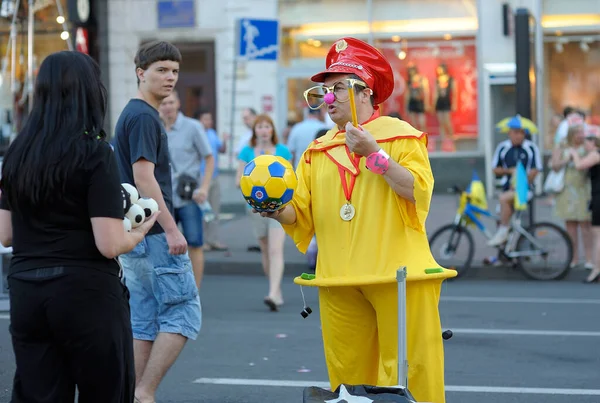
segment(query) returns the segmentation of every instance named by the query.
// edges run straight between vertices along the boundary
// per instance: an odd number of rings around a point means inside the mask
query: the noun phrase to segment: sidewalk
[[[260,252],[247,252],[247,246],[258,244],[253,235],[249,219],[246,215],[246,205],[234,183],[233,175],[226,173],[221,176],[222,202],[222,214],[230,219],[221,222],[221,231],[222,241],[229,246],[229,252],[205,252],[206,262],[205,270],[207,274],[226,274],[263,275]],[[525,278],[520,272],[509,267],[495,267],[483,265],[483,259],[487,256],[495,256],[497,253],[495,248],[487,246],[487,241],[475,228],[472,232],[476,245],[474,258],[468,277],[525,280]],[[427,222],[427,232],[429,236],[440,227],[453,221],[457,206],[457,196],[440,193],[434,194]],[[295,276],[307,271],[306,257],[297,250],[290,238],[286,237],[284,251],[286,276]],[[554,222],[563,228],[563,223],[553,218],[553,208],[543,199],[537,199],[535,207],[535,216],[537,222],[546,221]],[[566,279],[579,280],[584,278],[586,274],[581,270],[573,270]],[[495,228],[492,222],[490,228]],[[493,202],[490,207],[494,208]]]

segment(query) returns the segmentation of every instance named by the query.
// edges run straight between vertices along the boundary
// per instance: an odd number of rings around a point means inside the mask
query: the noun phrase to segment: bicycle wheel
[[[539,222],[526,229],[529,233],[535,239],[535,243],[524,235],[520,235],[516,243],[515,252],[522,253],[526,253],[530,252],[532,254],[517,257],[518,264],[524,275],[530,279],[539,280],[559,280],[565,277],[570,270],[570,266],[573,256],[573,246],[570,238],[566,231],[553,223],[545,222]]]
[[[434,232],[429,241],[430,249],[436,261],[443,267],[456,270],[458,274],[456,277],[460,277],[466,273],[471,265],[475,250],[475,244],[471,233],[465,228],[451,223],[440,228]],[[459,246],[465,247],[465,250],[459,250]],[[440,242],[439,246],[436,242]]]

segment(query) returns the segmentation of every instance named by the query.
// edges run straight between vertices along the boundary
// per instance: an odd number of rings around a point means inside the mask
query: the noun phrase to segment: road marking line
[[[520,387],[504,387],[482,386],[446,386],[446,392],[471,393],[489,393],[512,394],[526,394],[549,395],[567,395],[571,396],[575,395],[586,396],[600,396],[600,389],[579,389],[557,388],[542,388]]]
[[[475,302],[508,303],[528,303],[551,304],[587,304],[600,305],[600,299],[580,299],[558,298],[538,298],[516,297],[472,297],[450,296],[441,297],[441,301],[454,302]]]
[[[596,331],[571,331],[549,330],[505,329],[489,329],[467,328],[457,328],[447,327],[455,334],[477,334],[500,335],[521,335],[544,336],[592,337],[600,337],[600,332]]]
[[[10,315],[6,314],[0,314],[0,319],[10,319]]]
[[[585,396],[600,396],[600,389],[579,389],[557,388],[508,387],[482,386],[465,386],[447,385],[445,388],[447,392],[468,393],[489,393],[512,394],[527,394],[550,395],[568,395],[572,396],[576,395]],[[191,382],[197,384],[227,385],[230,386],[254,386],[277,387],[309,387],[330,388],[330,382],[283,380],[259,379],[223,378],[199,378]]]
[[[222,378],[198,378],[191,383],[200,384],[226,385],[233,386],[257,386],[280,387],[308,387],[313,386],[321,388],[330,388],[330,382],[324,382],[299,381],[289,380],[281,380],[259,379]]]

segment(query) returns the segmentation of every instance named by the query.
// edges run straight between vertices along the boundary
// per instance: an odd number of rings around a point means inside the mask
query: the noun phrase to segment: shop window
[[[429,135],[429,152],[479,151],[477,101],[478,92],[475,38],[446,38],[403,40],[393,37],[388,40],[377,39],[374,44],[386,57],[392,66],[395,76],[395,88],[393,94],[381,107],[384,115],[399,114],[402,118]],[[287,31],[284,35],[285,51],[283,55],[283,64],[288,67],[299,61],[305,61],[319,59],[322,66],[333,41],[294,38]],[[287,81],[288,109],[292,116],[302,118],[304,105],[298,105],[299,94],[311,84],[306,76],[306,80],[298,78]],[[409,78],[409,70],[415,73],[411,82]],[[302,83],[307,87],[301,89]]]
[[[568,106],[583,110],[586,114],[588,124],[600,126],[600,72],[600,37],[588,38],[584,36],[570,37],[565,37],[559,38],[552,38],[550,42],[545,42],[545,79],[546,97],[545,116],[548,122],[548,139],[544,144],[546,149],[551,149],[553,140],[557,125],[562,118],[563,109]]]
[[[383,105],[384,114],[399,113],[402,118],[417,128],[429,134],[429,148],[431,152],[478,151],[477,73],[475,42],[472,38],[464,40],[428,40],[393,42],[380,42],[378,46],[390,62],[395,74],[395,88],[393,94]]]

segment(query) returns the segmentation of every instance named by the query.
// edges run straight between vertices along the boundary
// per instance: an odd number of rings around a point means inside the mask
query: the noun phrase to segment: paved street
[[[600,401],[600,388],[598,384],[600,322],[598,316],[600,285],[587,285],[573,281],[545,283],[498,280],[490,281],[464,280],[444,284],[441,314],[444,327],[454,330],[454,338],[445,342],[447,398],[449,403],[556,403],[563,402],[594,403]],[[270,313],[262,303],[267,284],[265,279],[258,276],[208,276],[203,286],[204,321],[202,335],[197,341],[189,343],[160,389],[157,403],[250,403],[301,402],[302,387],[308,385],[326,385],[327,378],[320,337],[318,306],[315,289],[305,289],[307,301],[315,312],[307,319],[301,319],[302,300],[299,289],[293,285],[290,276],[285,279],[286,306],[278,313]],[[14,365],[8,332],[8,321],[5,314],[0,324],[0,402],[7,402]]]
[[[447,403],[551,403],[568,402],[591,403],[600,401],[600,387],[598,383],[600,323],[598,317],[600,285],[581,284],[586,272],[574,269],[565,280],[558,282],[529,282],[516,270],[500,267],[482,267],[480,261],[494,252],[475,231],[476,246],[474,276],[445,283],[440,310],[444,328],[453,330],[455,337],[445,342]],[[284,282],[285,307],[278,313],[269,313],[261,301],[267,291],[267,281],[262,275],[259,253],[246,251],[247,246],[255,244],[248,219],[235,188],[225,187],[222,238],[230,247],[230,252],[209,252],[202,292],[204,322],[201,337],[187,345],[175,367],[169,373],[157,396],[157,403],[249,403],[302,402],[302,387],[315,385],[327,388],[327,374],[323,357],[316,289],[305,289],[306,298],[314,313],[307,319],[301,318],[302,302],[299,288],[292,283],[292,276],[307,270],[305,258],[287,238],[285,247],[286,275]],[[0,312],[0,403],[8,402],[14,365],[8,330],[8,315]],[[428,233],[451,221],[456,207],[456,197],[436,193],[427,225]],[[542,199],[536,205],[537,221],[553,221],[552,210]]]

